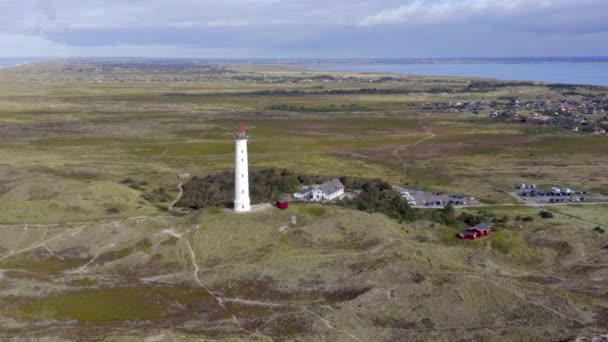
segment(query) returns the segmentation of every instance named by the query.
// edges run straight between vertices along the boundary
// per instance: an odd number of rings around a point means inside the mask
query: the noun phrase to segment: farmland
[[[186,63],[182,66],[157,62],[70,60],[27,65],[0,70],[0,339],[18,336],[63,340],[142,340],[147,337],[177,341],[195,338],[219,339],[384,340],[560,340],[599,335],[608,323],[608,303],[605,292],[608,234],[607,205],[550,207],[554,218],[541,218],[538,208],[518,205],[511,195],[515,183],[533,183],[608,193],[608,140],[607,136],[564,131],[535,124],[492,120],[488,116],[466,112],[448,113],[429,109],[428,103],[488,101],[517,97],[522,102],[550,98],[581,98],[543,84],[516,83],[483,91],[467,90],[470,79],[326,72],[314,72],[295,66]],[[167,209],[177,195],[180,173],[202,176],[233,169],[233,133],[241,122],[251,137],[249,155],[251,169],[288,169],[301,174],[379,179],[408,188],[467,194],[495,207],[457,209],[457,214],[468,213],[502,221],[499,229],[485,240],[460,242],[455,236],[460,228],[431,221],[427,215],[415,222],[400,223],[380,214],[360,212],[334,206],[297,204],[284,211],[270,210],[239,217],[216,207],[175,215]],[[605,96],[607,88],[581,89],[581,93]]]

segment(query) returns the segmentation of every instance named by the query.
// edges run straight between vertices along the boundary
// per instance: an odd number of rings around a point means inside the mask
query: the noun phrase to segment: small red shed
[[[287,209],[289,206],[289,202],[285,200],[281,200],[276,202],[276,207],[282,210]]]
[[[475,232],[481,237],[485,236],[489,236],[491,233],[492,225],[484,222],[481,223],[469,229],[469,231],[471,231]]]
[[[464,231],[458,234],[458,238],[462,240],[466,239],[467,240],[475,240],[479,237],[477,233],[469,230],[465,231]]]

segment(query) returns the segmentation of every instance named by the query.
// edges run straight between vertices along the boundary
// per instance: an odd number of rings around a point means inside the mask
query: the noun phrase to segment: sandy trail
[[[183,195],[184,192],[183,187],[184,184],[183,183],[179,183],[178,185],[179,193],[175,200],[170,204],[169,209],[169,210],[173,210],[175,206],[179,201]]]
[[[26,248],[16,251],[11,251],[4,256],[0,257],[0,261],[12,256],[24,253],[39,248],[46,248],[47,244],[58,240],[66,238],[67,235],[74,236],[81,232],[83,228],[73,228],[75,229],[68,230],[57,235],[49,239],[36,244]]]
[[[115,247],[115,243],[111,241],[108,245],[101,247],[94,257],[88,262],[82,266],[81,265],[78,269],[66,272],[68,274],[86,273],[87,271],[88,266],[94,262],[102,253],[104,250],[109,249]]]

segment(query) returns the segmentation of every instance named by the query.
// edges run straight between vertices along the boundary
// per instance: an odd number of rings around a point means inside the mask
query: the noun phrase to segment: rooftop
[[[329,195],[336,192],[337,191],[344,188],[344,186],[341,182],[340,180],[336,179],[333,180],[325,183],[320,186],[319,188],[325,195]]]
[[[241,124],[237,131],[236,135],[236,139],[248,139],[248,137],[247,135],[244,127],[243,124]]]
[[[480,231],[484,231],[491,230],[491,229],[493,225],[488,223],[482,222],[475,226],[470,228],[471,229],[475,229]]]

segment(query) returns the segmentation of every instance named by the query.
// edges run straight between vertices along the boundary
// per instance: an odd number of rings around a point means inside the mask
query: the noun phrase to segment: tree
[[[554,218],[554,214],[552,212],[546,211],[542,211],[538,214],[544,219],[549,219]]]

